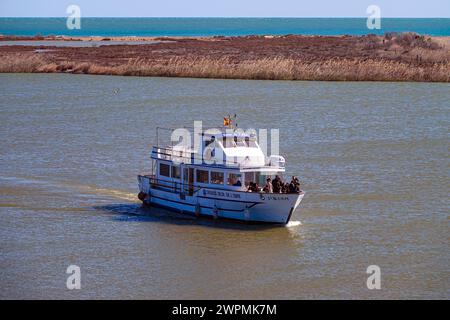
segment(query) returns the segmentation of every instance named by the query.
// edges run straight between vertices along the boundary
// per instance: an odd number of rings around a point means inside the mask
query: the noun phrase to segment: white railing
[[[152,158],[171,161],[180,163],[193,164],[212,164],[208,161],[207,163],[199,153],[187,150],[177,150],[170,147],[153,147],[152,152]],[[276,168],[285,169],[285,161],[284,157],[277,155],[271,155],[270,157],[266,157],[264,166],[256,166],[242,157],[230,157],[230,159],[226,159],[220,163],[218,162],[213,162],[214,165],[230,166],[239,168],[243,169],[247,168],[265,168],[272,169]]]

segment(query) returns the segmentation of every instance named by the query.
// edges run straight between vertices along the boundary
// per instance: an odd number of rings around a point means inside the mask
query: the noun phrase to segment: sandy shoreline
[[[0,36],[0,41],[45,41],[47,46],[33,45],[0,45],[0,72],[58,72],[114,75],[188,77],[239,79],[302,80],[382,81],[407,81],[450,82],[450,37],[428,37],[407,33],[405,34],[388,34],[384,36],[303,36],[297,35],[275,36],[206,37],[22,37]],[[49,45],[52,41],[59,42],[69,41],[92,42],[100,42],[97,46],[76,46],[66,47]],[[123,44],[100,45],[114,42],[127,42]]]

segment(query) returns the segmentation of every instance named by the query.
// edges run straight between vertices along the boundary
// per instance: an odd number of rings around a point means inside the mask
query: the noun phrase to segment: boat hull
[[[138,176],[141,199],[144,204],[160,206],[180,212],[198,216],[207,216],[219,219],[230,219],[251,222],[260,222],[280,224],[287,224],[291,218],[293,213],[300,203],[305,193],[293,194],[256,193],[248,192],[223,190],[210,188],[199,188],[191,196],[185,193],[152,186],[149,178],[142,176]]]

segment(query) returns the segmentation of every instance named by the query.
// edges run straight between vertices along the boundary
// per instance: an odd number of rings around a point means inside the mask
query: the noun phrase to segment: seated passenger
[[[240,180],[238,179],[236,183],[233,184],[233,186],[242,186],[242,184]]]

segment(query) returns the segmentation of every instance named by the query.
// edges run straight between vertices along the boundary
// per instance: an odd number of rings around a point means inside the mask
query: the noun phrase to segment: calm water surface
[[[57,18],[8,18],[0,17],[0,33],[7,35],[24,35],[33,36],[37,34],[46,35],[89,36],[97,35],[102,36],[210,36],[219,35],[230,36],[253,35],[275,35],[296,34],[319,35],[342,35],[346,34],[361,35],[370,33],[383,34],[387,32],[414,32],[427,35],[450,36],[450,18],[382,18],[381,29],[367,29],[367,18],[148,18],[107,18],[85,17],[81,19],[82,29],[67,30],[67,18],[63,17]]]
[[[2,74],[0,78],[0,289],[0,298],[374,298],[449,298],[449,153],[450,85],[417,83],[287,82],[118,77],[50,74],[46,75]],[[156,140],[154,126],[189,126],[197,119],[217,126],[225,113],[238,113],[241,127],[280,128],[281,152],[287,158],[288,174],[298,174],[307,193],[292,219],[300,222],[287,227],[264,227],[191,219],[159,209],[142,209],[136,199],[136,174],[149,169],[149,150]],[[71,263],[81,267],[82,290],[66,290],[66,269]],[[380,265],[382,273],[382,290],[368,290],[366,268],[372,264]]]

